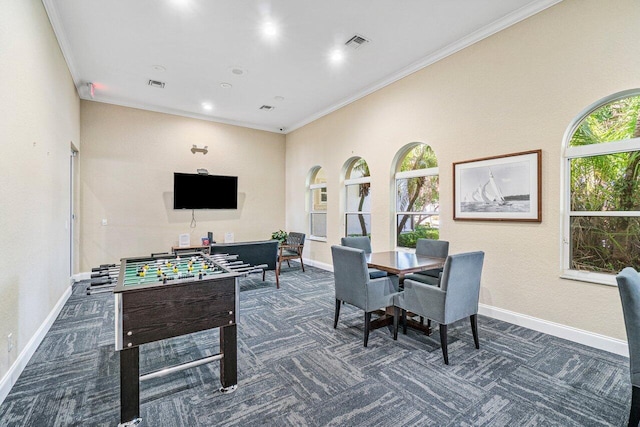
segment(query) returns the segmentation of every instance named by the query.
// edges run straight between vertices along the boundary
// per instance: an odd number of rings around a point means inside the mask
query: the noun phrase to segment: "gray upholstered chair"
[[[634,269],[630,267],[625,267],[616,277],[617,283],[622,305],[628,343],[629,352],[630,374],[632,389],[632,398],[628,426],[638,427],[640,420],[640,274]]]
[[[370,239],[368,236],[353,236],[351,237],[345,237],[341,238],[341,245],[344,246],[363,250],[366,254],[370,254],[372,250]],[[388,276],[387,272],[373,268],[368,268],[369,275],[371,279]]]
[[[335,245],[331,247],[333,261],[335,288],[335,307],[334,330],[337,326],[342,301],[364,310],[365,314],[364,321],[364,346],[367,346],[371,320],[371,313],[376,310],[385,308],[393,305],[394,298],[399,292],[398,276],[393,275],[374,279],[369,278],[364,250]],[[397,312],[396,319],[394,323],[397,323]]]
[[[304,273],[304,265],[302,257],[305,238],[305,233],[289,232],[286,240],[284,244],[280,245],[278,256],[278,265],[277,272],[281,272],[281,267],[282,261],[286,261],[288,266],[290,267],[289,260],[296,259],[300,260],[302,270]]]
[[[418,239],[416,244],[415,255],[423,255],[432,257],[445,258],[448,256],[449,248],[449,241],[426,239]],[[437,286],[440,280],[440,276],[443,271],[443,268],[438,268],[410,274],[405,276],[405,279],[413,280]]]
[[[470,318],[475,347],[479,348],[477,329],[477,317],[480,283],[484,257],[484,252],[478,251],[447,256],[439,287],[408,279],[404,280],[404,292],[394,297],[394,305],[402,310],[404,334],[406,331],[406,312],[409,311],[439,323],[440,340],[445,364],[448,364],[447,339],[447,325],[466,317]],[[397,322],[394,322],[394,336],[397,336]]]

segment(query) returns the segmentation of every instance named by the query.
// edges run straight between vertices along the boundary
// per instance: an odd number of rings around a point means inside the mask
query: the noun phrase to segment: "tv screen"
[[[237,177],[233,176],[205,175],[197,174],[174,173],[174,209],[237,209]]]

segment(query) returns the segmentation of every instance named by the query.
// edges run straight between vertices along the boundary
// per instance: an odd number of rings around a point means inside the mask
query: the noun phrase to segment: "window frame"
[[[327,215],[327,211],[326,207],[329,201],[322,201],[323,197],[327,195],[327,182],[319,183],[313,183],[322,168],[320,167],[315,167],[310,171],[309,178],[309,183],[307,186],[309,211],[308,220],[309,240],[320,241],[326,242],[328,233]],[[325,228],[324,232],[325,236],[313,235],[313,219],[314,215],[324,215],[325,221]],[[318,205],[324,205],[326,210],[317,210],[314,198],[314,190],[320,190],[318,194],[320,198]]]
[[[365,211],[366,210],[358,211],[350,211],[345,208],[348,206],[348,187],[363,184],[371,184],[371,179],[370,175],[365,177],[353,178],[345,179],[343,184],[344,184],[345,203],[344,222],[344,236],[347,237],[348,217],[350,215],[369,215],[369,223],[371,227],[371,210]],[[356,160],[353,164],[354,164],[358,161]],[[372,230],[369,230],[371,234]]]
[[[398,236],[397,229],[400,215],[414,215],[419,214],[440,215],[440,211],[422,211],[418,212],[406,211],[398,211],[398,181],[404,179],[434,176],[438,177],[438,193],[440,192],[439,181],[439,166],[430,168],[418,169],[407,171],[399,171],[395,172],[393,181],[394,189],[394,199],[393,232],[396,250],[413,250],[413,248],[403,247],[398,246]],[[405,151],[398,159],[395,166],[398,167],[406,156],[418,145],[416,144]],[[421,143],[421,144],[428,145],[428,144]]]
[[[571,269],[571,219],[578,216],[589,217],[640,217],[640,211],[571,211],[571,161],[574,159],[634,151],[640,151],[640,138],[635,138],[573,147],[569,145],[573,136],[583,121],[591,114],[600,108],[615,101],[640,95],[640,89],[632,89],[613,94],[599,100],[587,107],[573,120],[563,136],[563,154],[561,160],[562,189],[561,194],[561,278],[605,285],[616,286],[615,274],[611,274]]]

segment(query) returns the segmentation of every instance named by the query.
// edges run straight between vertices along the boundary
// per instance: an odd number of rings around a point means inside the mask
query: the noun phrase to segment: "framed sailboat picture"
[[[511,221],[518,221],[541,222],[541,149],[453,163],[454,185],[454,220]]]

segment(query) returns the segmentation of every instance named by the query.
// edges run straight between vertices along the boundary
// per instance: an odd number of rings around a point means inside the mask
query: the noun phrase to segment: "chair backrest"
[[[334,245],[331,248],[332,254],[334,273],[336,299],[364,308],[366,303],[366,287],[369,281],[369,276],[364,250],[342,246]]]
[[[415,251],[416,255],[422,255],[441,258],[445,258],[448,256],[449,248],[449,241],[426,239],[422,238],[417,240],[416,245],[416,249]]]
[[[617,283],[622,305],[624,319],[628,342],[631,382],[635,386],[640,386],[640,276],[638,272],[631,267],[625,267],[616,277]]]
[[[351,237],[345,237],[341,238],[341,245],[344,246],[363,250],[366,253],[371,253],[372,249],[370,239],[368,236],[353,236]]]
[[[302,246],[304,245],[305,237],[305,233],[293,232],[289,232],[288,235],[287,239],[286,244],[294,246]]]
[[[475,252],[463,253],[448,256],[445,263],[440,284],[440,288],[446,292],[446,297],[444,310],[445,324],[452,322],[477,313],[478,308],[479,292],[484,256],[484,252],[479,251]]]

